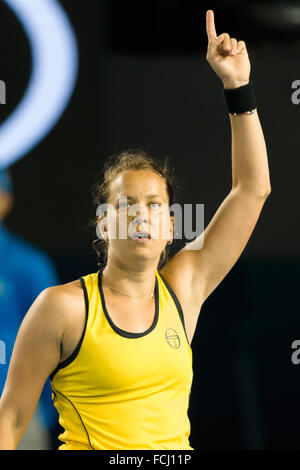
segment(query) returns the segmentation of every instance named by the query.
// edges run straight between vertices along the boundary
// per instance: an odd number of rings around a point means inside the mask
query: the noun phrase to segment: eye
[[[153,205],[153,204],[157,206],[155,207],[153,208],[157,208],[161,206],[161,204],[157,202],[151,202],[151,205]]]
[[[122,203],[119,203],[118,207],[121,208],[125,207],[126,204],[128,207],[129,203],[125,202]]]

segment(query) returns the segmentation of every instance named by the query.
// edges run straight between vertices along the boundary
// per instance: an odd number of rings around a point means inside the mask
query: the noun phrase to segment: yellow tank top
[[[62,450],[91,449],[98,450],[161,450],[195,450],[189,445],[190,425],[188,410],[193,375],[192,362],[192,350],[187,339],[182,310],[177,297],[165,279],[156,270],[155,279],[155,316],[152,326],[143,333],[127,332],[117,327],[110,317],[106,307],[102,283],[103,267],[97,272],[80,277],[86,305],[86,320],[84,330],[78,345],[70,357],[60,364],[50,376],[52,387],[52,398],[59,415],[59,422],[65,431],[58,437],[64,443],[58,448]]]

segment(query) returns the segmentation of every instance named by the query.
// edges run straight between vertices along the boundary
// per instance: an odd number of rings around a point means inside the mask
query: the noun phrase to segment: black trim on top
[[[184,318],[183,311],[180,303],[175,293],[164,277],[159,273],[160,276],[167,288],[172,297],[178,311],[180,318],[182,322],[183,327],[188,344],[189,344],[188,338],[186,332]]]
[[[90,446],[92,450],[95,450],[91,444],[91,443],[90,439],[89,434],[85,425],[80,414],[75,406],[70,399],[60,392],[61,391],[56,390],[57,394],[58,393],[66,399],[73,407],[78,415],[82,425],[84,429],[87,436],[88,441]],[[55,397],[57,400],[56,394]]]
[[[98,286],[102,304],[103,310],[107,320],[114,331],[121,336],[128,338],[137,338],[142,337],[150,333],[155,327],[158,321],[159,313],[159,294],[158,281],[156,275],[155,278],[155,313],[154,320],[151,326],[145,331],[141,333],[129,332],[121,329],[116,325],[115,325],[110,316],[107,310],[102,285],[102,275],[104,267],[101,267],[98,272]]]
[[[61,369],[65,367],[71,363],[77,356],[81,347],[85,334],[87,323],[88,317],[89,305],[88,296],[86,288],[85,283],[82,277],[79,278],[84,294],[84,296],[86,311],[86,315],[84,328],[80,339],[75,349],[71,355],[66,359],[63,362],[59,363],[55,370],[50,374],[50,380],[52,380],[55,374]]]

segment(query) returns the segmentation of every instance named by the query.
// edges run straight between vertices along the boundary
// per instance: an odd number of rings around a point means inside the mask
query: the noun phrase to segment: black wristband
[[[226,111],[231,114],[237,113],[241,113],[252,110],[257,108],[257,102],[253,84],[252,80],[249,80],[249,83],[240,87],[233,89],[225,89],[223,86],[223,95]]]

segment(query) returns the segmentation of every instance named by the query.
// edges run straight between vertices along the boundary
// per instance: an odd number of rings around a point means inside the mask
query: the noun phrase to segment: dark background
[[[300,78],[299,56],[300,48],[300,12],[290,23],[280,8],[300,4],[291,2],[155,0],[146,2],[137,1],[61,0],[76,33],[79,49],[79,75],[75,91],[69,105],[57,125],[38,146],[11,167],[15,191],[15,209],[7,220],[7,227],[47,252],[55,264],[62,284],[97,270],[96,258],[90,243],[96,236],[85,228],[89,218],[94,216],[90,191],[95,175],[109,155],[127,148],[143,148],[157,157],[172,156],[183,191],[183,203],[205,203],[205,227],[231,188],[231,144],[230,123],[224,109],[221,82],[205,59],[207,43],[205,24],[206,9],[214,9],[217,33],[227,32],[232,36],[246,41],[252,67],[251,76],[255,84],[260,116],[268,150],[272,192],[266,202],[251,238],[236,265],[203,305],[193,341],[194,375],[189,414],[191,422],[190,444],[196,449],[276,449],[299,448],[299,421],[300,365],[293,365],[291,343],[300,337],[300,325],[298,299],[300,254],[298,204],[300,106],[291,103],[292,82]],[[30,49],[22,27],[5,5],[0,3],[1,78],[7,84],[7,104],[0,109],[2,123],[18,103],[27,86],[31,69]],[[173,252],[182,247],[182,243],[176,242]]]

